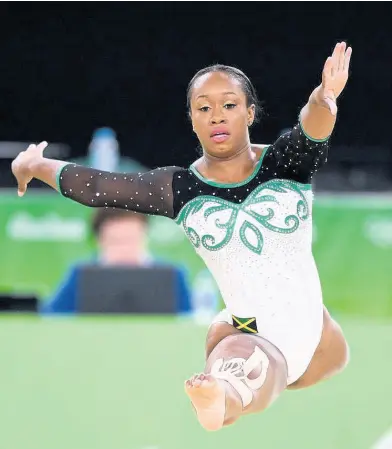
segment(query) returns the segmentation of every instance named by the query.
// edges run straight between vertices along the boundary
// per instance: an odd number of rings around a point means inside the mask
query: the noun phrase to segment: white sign
[[[55,213],[48,213],[39,217],[35,217],[26,212],[18,212],[11,216],[6,225],[6,230],[8,237],[14,240],[33,241],[68,241],[79,242],[85,240],[88,232],[86,222],[81,218],[76,217],[70,218],[64,218]]]

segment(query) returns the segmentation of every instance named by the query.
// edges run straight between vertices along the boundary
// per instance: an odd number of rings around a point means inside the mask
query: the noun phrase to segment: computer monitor
[[[81,268],[78,283],[77,306],[78,313],[95,314],[177,314],[176,272],[175,268],[163,266],[145,267],[105,267],[97,265],[87,265]]]

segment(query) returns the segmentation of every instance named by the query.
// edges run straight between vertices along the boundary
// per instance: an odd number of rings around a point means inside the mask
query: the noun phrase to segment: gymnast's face
[[[193,128],[202,146],[205,153],[218,158],[228,158],[250,145],[248,127],[253,123],[255,112],[255,105],[247,106],[246,96],[239,81],[223,72],[212,72],[199,77],[194,83],[191,94],[191,116]]]

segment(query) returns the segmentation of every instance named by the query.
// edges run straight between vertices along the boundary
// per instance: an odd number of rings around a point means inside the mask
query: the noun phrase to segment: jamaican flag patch
[[[233,315],[232,314],[233,326],[237,329],[243,331],[241,332],[250,333],[257,333],[258,331],[257,327],[256,318],[255,317],[249,318],[240,318]]]

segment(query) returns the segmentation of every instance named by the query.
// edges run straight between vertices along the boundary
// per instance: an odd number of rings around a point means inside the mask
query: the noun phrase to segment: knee
[[[241,398],[244,414],[260,412],[269,406],[287,386],[287,369],[285,361],[281,355],[277,356],[269,346],[271,344],[260,337],[241,333],[228,336],[220,341],[207,361],[206,372],[218,378],[226,380],[237,392]]]
[[[340,372],[344,370],[348,364],[350,360],[350,350],[349,346],[342,329],[338,323],[334,322],[333,331],[333,335],[331,348],[335,354],[336,366],[336,373]]]
[[[253,354],[255,353],[257,346],[263,352],[268,360],[269,370],[275,373],[274,375],[283,379],[284,384],[286,385],[287,375],[287,366],[286,361],[280,352],[272,344],[258,336],[255,336],[243,333],[235,329],[237,332],[233,334],[229,335],[224,338],[217,344],[213,354],[207,359],[207,366],[210,370],[212,361],[219,357],[228,358],[228,359],[237,357],[247,359]]]
[[[226,354],[239,353],[249,355],[254,352],[254,349],[258,342],[255,338],[258,337],[251,336],[240,331],[232,327],[235,332],[227,333],[224,332],[223,328],[221,332],[215,334],[216,339],[214,339],[218,341],[214,349],[218,352],[222,354]]]
[[[333,344],[330,349],[332,353],[330,357],[331,357],[331,366],[325,377],[327,379],[332,377],[343,372],[349,363],[350,359],[350,349],[347,341],[344,336],[342,331],[338,325],[337,334]]]
[[[206,340],[206,358],[208,358],[217,345],[222,343],[225,339],[232,335],[242,333],[229,324],[225,322],[218,322],[213,324],[212,324],[208,332]]]
[[[333,372],[336,374],[344,370],[348,364],[350,360],[350,350],[349,345],[346,339],[342,329],[340,325],[333,319],[328,315],[328,320],[325,321],[327,340],[326,338],[327,343],[325,347],[326,348],[322,348],[322,353],[330,359],[334,366]]]
[[[342,336],[342,340],[340,344],[341,346],[340,355],[339,360],[337,364],[337,372],[341,372],[342,371],[346,368],[350,361],[350,348],[347,341],[343,335]]]

